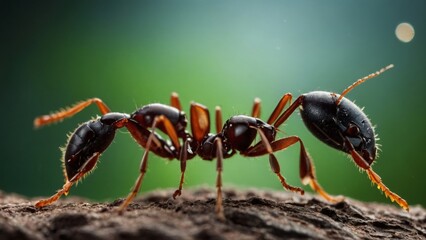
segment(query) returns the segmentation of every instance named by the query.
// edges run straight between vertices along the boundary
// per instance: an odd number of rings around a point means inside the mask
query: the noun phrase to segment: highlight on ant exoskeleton
[[[243,156],[252,157],[268,155],[271,169],[277,176],[283,187],[290,191],[304,194],[304,189],[289,185],[281,174],[279,163],[274,153],[298,143],[300,150],[299,165],[301,181],[305,185],[309,184],[312,189],[328,201],[335,202],[342,200],[342,198],[330,196],[318,183],[313,162],[306,150],[303,141],[297,136],[277,138],[278,129],[298,108],[303,121],[312,134],[326,144],[349,155],[360,169],[366,171],[369,178],[385,195],[408,211],[409,207],[406,201],[386,187],[378,174],[373,171],[372,165],[377,155],[376,136],[372,124],[362,110],[345,96],[349,92],[364,81],[375,77],[394,66],[390,65],[356,81],[340,94],[322,91],[314,91],[300,95],[292,104],[292,95],[288,93],[284,94],[266,122],[260,119],[260,100],[256,98],[253,105],[251,116],[243,115],[232,116],[222,126],[222,113],[219,107],[215,108],[216,133],[210,133],[210,119],[209,110],[201,104],[191,103],[190,112],[191,133],[186,130],[188,122],[177,94],[172,93],[170,106],[157,103],[146,105],[129,114],[112,112],[102,100],[94,98],[81,102],[71,107],[53,114],[37,117],[34,121],[34,126],[39,127],[71,117],[95,102],[103,116],[80,125],[69,138],[63,157],[65,185],[52,196],[36,203],[36,207],[47,206],[58,200],[61,195],[68,193],[72,185],[93,170],[99,157],[111,143],[117,129],[125,127],[138,144],[145,149],[140,163],[139,174],[131,191],[119,208],[120,213],[124,211],[138,193],[148,166],[148,155],[150,151],[159,156],[171,160],[176,159],[180,161],[181,176],[178,189],[173,193],[173,198],[181,195],[187,161],[197,156],[204,160],[216,160],[216,169],[217,173],[216,184],[217,191],[216,212],[219,217],[224,218],[222,202],[222,181],[223,159],[232,157],[237,151]],[[163,132],[169,139],[164,139],[157,131]]]

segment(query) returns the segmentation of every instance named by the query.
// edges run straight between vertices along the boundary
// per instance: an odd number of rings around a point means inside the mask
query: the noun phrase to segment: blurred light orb
[[[406,43],[411,42],[414,37],[415,33],[414,29],[412,25],[408,23],[400,23],[397,27],[396,26],[395,33],[398,39],[403,42]]]

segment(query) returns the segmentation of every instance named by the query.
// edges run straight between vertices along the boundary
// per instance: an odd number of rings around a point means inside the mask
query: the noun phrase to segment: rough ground
[[[179,199],[174,200],[170,197],[174,191],[156,191],[137,199],[123,215],[118,215],[115,210],[122,200],[103,203],[90,203],[83,199],[72,197],[64,198],[54,205],[38,210],[33,205],[35,201],[11,194],[0,193],[0,239],[168,239],[330,239],[426,239],[426,212],[424,208],[412,205],[409,213],[391,205],[364,203],[348,199],[338,204],[330,204],[309,195],[303,197],[282,192],[271,192],[255,190],[226,190],[224,202],[226,221],[219,221],[214,214],[215,198],[215,191],[210,189],[199,189],[197,190],[186,190]]]

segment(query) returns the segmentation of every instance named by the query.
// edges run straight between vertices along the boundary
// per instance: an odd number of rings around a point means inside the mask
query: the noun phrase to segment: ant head
[[[340,104],[336,106],[336,100],[340,95],[322,91],[315,91],[303,95],[303,101],[300,113],[303,120],[308,129],[320,140],[332,147],[349,154],[352,148],[359,154],[371,165],[376,158],[377,147],[376,146],[376,135],[372,124],[365,113],[360,108],[347,98],[342,98]]]
[[[366,117],[359,123],[351,122],[347,123],[347,129],[341,133],[344,137],[348,139],[348,141],[353,147],[358,154],[362,156],[363,159],[367,162],[370,167],[375,160],[377,152],[376,135],[374,134],[374,130],[369,121]],[[366,124],[361,126],[368,126],[366,127],[360,127],[360,123]]]
[[[100,155],[111,143],[115,135],[116,126],[102,123],[99,119],[95,120],[89,121],[81,125],[70,135],[67,146],[64,150],[63,162],[64,166],[64,171],[66,179],[72,182],[76,181],[84,175],[93,169],[96,164],[97,160]]]

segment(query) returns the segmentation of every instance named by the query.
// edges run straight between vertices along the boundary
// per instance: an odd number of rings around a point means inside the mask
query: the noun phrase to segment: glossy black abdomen
[[[71,136],[65,150],[64,158],[64,162],[66,173],[69,180],[76,175],[81,167],[92,157],[94,153],[101,153],[109,146],[113,139],[115,135],[115,128],[112,126],[103,124],[102,122],[96,120],[94,121],[90,121],[83,124],[78,127]]]

